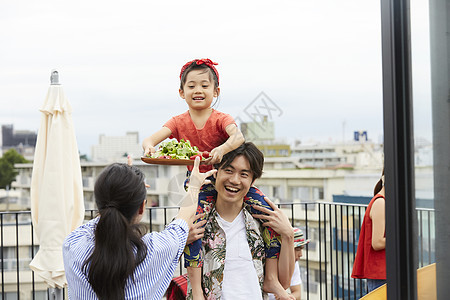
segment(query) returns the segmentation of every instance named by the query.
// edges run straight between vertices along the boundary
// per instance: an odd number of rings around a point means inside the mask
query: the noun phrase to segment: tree
[[[19,163],[27,163],[28,161],[14,149],[10,149],[6,151],[0,159],[0,188],[4,189],[8,186],[10,186],[11,182],[14,181],[18,173],[18,171],[14,168],[14,164]]]

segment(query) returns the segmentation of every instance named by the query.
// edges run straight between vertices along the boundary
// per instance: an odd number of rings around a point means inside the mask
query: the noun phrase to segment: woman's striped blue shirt
[[[134,273],[134,281],[129,279],[125,287],[125,299],[129,300],[134,299],[161,299],[168,287],[172,278],[180,257],[183,252],[187,238],[188,232],[188,226],[186,222],[180,218],[171,223],[161,232],[155,232],[149,233],[143,236],[143,240],[147,247],[147,255],[145,259],[136,269]],[[82,270],[82,265],[92,252],[94,247],[94,230],[99,218],[96,218],[79,227],[69,234],[65,240],[63,246],[63,255],[65,271],[68,284],[68,289],[69,299],[98,299]]]

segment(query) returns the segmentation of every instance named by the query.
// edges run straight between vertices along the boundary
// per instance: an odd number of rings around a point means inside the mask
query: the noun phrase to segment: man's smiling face
[[[216,181],[215,185],[218,195],[217,200],[232,205],[242,205],[244,197],[248,192],[253,182],[253,172],[251,171],[249,161],[244,156],[240,155],[233,160],[231,164],[225,167],[220,167],[216,175]]]

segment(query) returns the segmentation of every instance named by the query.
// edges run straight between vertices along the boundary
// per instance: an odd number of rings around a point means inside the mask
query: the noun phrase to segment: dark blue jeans
[[[369,292],[370,292],[381,286],[386,283],[386,280],[378,279],[367,279],[368,291]]]

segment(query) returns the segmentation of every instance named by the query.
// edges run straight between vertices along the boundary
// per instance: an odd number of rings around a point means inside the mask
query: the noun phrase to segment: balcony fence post
[[[51,300],[63,300],[63,289],[57,288],[48,288],[48,299]]]
[[[412,92],[412,81],[410,33],[410,0],[381,0],[383,95],[384,139],[384,148],[386,184],[386,253],[387,299],[417,300],[417,283],[416,279],[417,259],[417,216],[415,210],[414,163],[413,105]]]

